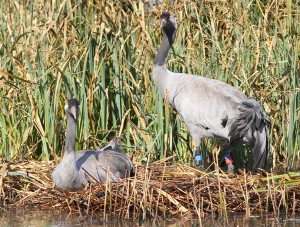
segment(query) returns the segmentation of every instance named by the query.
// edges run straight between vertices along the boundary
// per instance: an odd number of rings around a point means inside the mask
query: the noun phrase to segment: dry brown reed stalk
[[[246,212],[248,216],[253,212],[273,212],[277,214],[284,211],[292,214],[300,211],[300,174],[275,175],[263,173],[255,175],[245,172],[232,178],[225,174],[207,173],[197,170],[189,166],[178,164],[174,165],[167,162],[159,162],[137,167],[135,177],[122,180],[116,183],[97,184],[93,186],[88,186],[83,190],[76,192],[69,192],[56,190],[49,176],[54,166],[51,162],[45,162],[27,161],[29,162],[7,163],[1,163],[1,194],[0,201],[2,207],[17,206],[37,206],[42,209],[68,210],[72,212],[103,214],[107,217],[114,215],[130,218],[136,218],[141,216],[145,219],[151,217],[176,215],[205,217],[210,214],[222,214],[225,218],[228,212]]]

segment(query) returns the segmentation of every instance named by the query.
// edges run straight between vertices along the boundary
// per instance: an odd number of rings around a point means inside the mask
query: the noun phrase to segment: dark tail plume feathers
[[[230,137],[230,146],[234,146],[242,141],[246,142],[251,146],[253,153],[254,157],[254,161],[252,169],[255,171],[259,168],[265,168],[267,163],[267,158],[269,150],[269,130],[270,120],[266,113],[262,110],[260,105],[257,101],[253,100],[246,100],[241,102],[238,108],[239,113],[237,115],[232,124],[229,135]]]

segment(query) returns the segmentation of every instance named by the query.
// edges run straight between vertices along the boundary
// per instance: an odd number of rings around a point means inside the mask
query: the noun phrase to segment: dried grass
[[[171,164],[162,161],[144,166],[137,167],[137,175],[132,178],[123,180],[117,183],[110,183],[103,185],[88,186],[83,190],[76,192],[66,192],[55,189],[50,177],[50,173],[54,167],[53,163],[29,161],[14,163],[2,163],[0,180],[1,192],[1,204],[4,208],[12,206],[33,206],[44,209],[68,210],[72,212],[101,212],[104,216],[112,214],[130,218],[144,216],[142,218],[175,215],[197,215],[202,218],[210,214],[225,215],[229,212],[244,212],[248,215],[253,212],[272,212],[276,214],[283,211],[290,214],[294,214],[300,211],[300,173],[293,173],[275,176],[271,174],[263,173],[256,175],[244,172],[237,175],[216,174],[216,172],[206,173],[185,165]]]

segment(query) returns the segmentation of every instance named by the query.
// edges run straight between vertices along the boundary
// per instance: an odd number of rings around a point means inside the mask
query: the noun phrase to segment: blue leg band
[[[202,155],[198,154],[196,154],[195,159],[197,161],[202,161],[203,159],[202,160]]]

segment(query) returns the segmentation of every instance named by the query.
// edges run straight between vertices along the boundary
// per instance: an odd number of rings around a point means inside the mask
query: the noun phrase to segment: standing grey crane
[[[82,189],[88,182],[87,177],[91,177],[98,181],[98,182],[105,183],[108,175],[109,177],[108,181],[115,182],[126,177],[132,176],[134,173],[133,165],[129,157],[124,153],[122,151],[114,141],[98,151],[88,150],[75,151],[75,139],[77,119],[78,119],[79,103],[76,99],[70,99],[65,107],[65,109],[67,120],[67,125],[65,143],[65,152],[61,161],[52,173],[51,177],[57,188],[68,189],[66,190],[74,191]]]
[[[169,51],[176,37],[176,25],[175,18],[168,12],[163,12],[160,18],[161,27],[163,34],[163,39],[154,61],[153,76],[154,82],[163,97],[166,97],[171,106],[180,114],[191,134],[196,145],[196,149],[194,155],[196,162],[196,166],[202,165],[202,155],[200,149],[201,139],[206,137],[211,138],[219,138],[226,142],[227,148],[232,147],[240,142],[244,142],[250,145],[254,154],[254,161],[252,169],[255,171],[259,168],[264,168],[266,164],[269,147],[269,118],[263,110],[258,102],[252,99],[248,99],[243,93],[230,85],[218,80],[187,74],[170,72],[167,67],[167,62]],[[226,155],[225,160],[228,158],[228,171],[231,172],[235,169],[232,163],[232,159]]]

